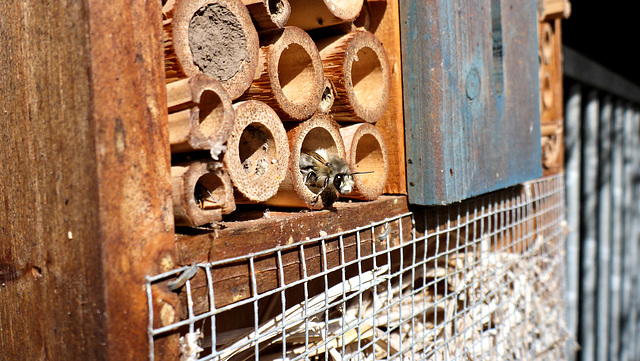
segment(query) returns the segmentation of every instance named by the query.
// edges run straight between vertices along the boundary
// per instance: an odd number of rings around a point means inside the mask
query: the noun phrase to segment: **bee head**
[[[354,183],[353,176],[350,174],[340,173],[334,176],[333,184],[340,194],[344,195],[349,193],[352,191]]]

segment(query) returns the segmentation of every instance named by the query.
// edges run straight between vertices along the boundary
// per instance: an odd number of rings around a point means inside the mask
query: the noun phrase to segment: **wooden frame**
[[[88,0],[79,3],[26,1],[1,3],[0,10],[5,21],[0,24],[0,61],[8,66],[0,74],[0,100],[2,120],[0,158],[0,222],[3,236],[0,240],[0,324],[0,356],[9,359],[73,359],[82,355],[90,359],[139,360],[148,358],[148,302],[144,288],[145,277],[175,268],[179,261],[175,260],[174,219],[172,214],[169,136],[162,34],[162,15],[159,3]],[[396,85],[392,90],[390,106],[379,123],[388,146],[393,175],[386,192],[405,193],[398,22],[396,1],[378,3],[389,17],[375,19],[376,29],[388,32],[379,38],[394,49],[389,56]],[[298,222],[318,222],[336,227],[352,227],[356,219],[340,220],[335,210],[295,216],[286,221],[274,216],[267,227]],[[400,212],[407,207],[403,197],[391,197],[375,203],[344,203],[351,210],[384,205],[376,211]],[[155,359],[178,359],[177,336],[156,341]],[[178,297],[167,290],[156,290],[164,303],[151,306],[169,315]],[[182,247],[188,238],[194,244],[213,236],[185,236],[178,241]],[[367,212],[356,212],[363,223]]]
[[[171,209],[169,149],[160,8],[156,2],[137,2],[89,0],[80,2],[1,2],[0,9],[2,15],[0,60],[5,64],[0,79],[1,118],[0,187],[2,236],[0,240],[0,299],[1,359],[75,359],[82,355],[87,359],[139,360],[147,358],[147,299],[143,287],[145,276],[173,268],[173,216]]]

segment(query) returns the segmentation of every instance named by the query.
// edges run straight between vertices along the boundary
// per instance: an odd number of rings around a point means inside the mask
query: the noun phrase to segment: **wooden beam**
[[[22,2],[1,2],[0,9],[4,20],[0,25],[0,61],[12,67],[0,74],[0,103],[3,125],[0,129],[0,222],[3,236],[0,240],[0,293],[0,349],[6,359],[74,359],[119,360],[146,359],[148,354],[148,306],[144,288],[145,276],[172,268],[173,225],[169,177],[170,170],[160,8],[157,3],[91,0],[44,2],[27,0]]]

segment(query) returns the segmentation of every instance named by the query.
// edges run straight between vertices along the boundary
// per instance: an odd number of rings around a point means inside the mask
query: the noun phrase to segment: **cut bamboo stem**
[[[234,104],[236,115],[235,125],[227,142],[227,149],[223,161],[231,179],[238,193],[236,203],[249,203],[264,202],[276,193],[280,184],[285,177],[289,156],[286,132],[278,116],[272,108],[260,101],[252,100]]]
[[[371,123],[375,123],[383,114],[389,101],[390,77],[389,65],[385,50],[377,38],[372,33],[365,31],[356,31],[352,33],[320,40],[316,42],[322,59],[325,75],[333,82],[337,96],[331,113],[337,121],[363,121]]]
[[[242,0],[249,12],[258,31],[275,29],[284,27],[290,16],[291,12],[291,7],[288,0]]]
[[[383,137],[379,130],[373,124],[363,123],[342,127],[340,130],[345,146],[346,152],[346,159],[349,164],[354,180],[354,191],[345,197],[367,200],[376,200],[383,192],[388,178],[389,168],[387,151]]]
[[[543,64],[548,65],[553,61],[554,50],[554,46],[553,42],[554,38],[553,30],[551,24],[547,22],[540,24],[540,35],[539,39],[541,58]]]
[[[541,97],[540,101],[541,101],[542,110],[546,110],[552,108],[554,104],[554,93],[552,83],[551,73],[542,67],[539,68],[540,89]]]
[[[232,99],[238,98],[250,85],[257,68],[259,42],[257,32],[247,9],[240,0],[168,0],[163,7],[164,19],[163,23],[165,52],[165,62],[166,82],[170,83],[181,79],[203,73],[220,81]]]
[[[209,161],[193,161],[171,167],[172,179],[172,193],[175,224],[179,226],[199,226],[220,221],[223,215],[235,211],[235,203],[233,195],[233,187],[229,177],[219,162]]]
[[[291,15],[286,25],[296,26],[306,30],[310,30],[334,25],[346,22],[353,21],[359,14],[363,5],[363,0],[289,0],[291,5]]]
[[[169,110],[169,135],[172,153],[186,152],[196,150],[210,150],[213,158],[217,159],[232,130],[235,116],[231,100],[226,91],[218,81],[203,74],[198,74],[193,77],[184,79],[167,85],[167,102]]]
[[[542,163],[545,169],[550,170],[556,170],[561,168],[563,163],[564,149],[562,129],[562,125],[556,127],[555,131],[550,134],[545,134],[541,137],[542,153]]]
[[[327,77],[324,80],[324,85],[322,95],[317,111],[322,114],[327,114],[330,112],[335,100],[336,95],[334,87],[331,81]]]
[[[260,61],[259,74],[240,100],[260,100],[273,108],[283,121],[290,120],[306,120],[315,112],[322,97],[324,75],[322,64],[317,47],[309,35],[300,28],[292,27],[286,27],[261,34]]]
[[[310,119],[299,124],[288,131],[287,136],[289,140],[290,157],[288,171],[276,195],[268,200],[265,204],[282,207],[304,207],[314,209],[321,209],[331,205],[337,200],[339,194],[329,188],[319,196],[306,185],[300,170],[300,154],[304,152],[315,151],[319,149],[324,149],[344,159],[345,155],[345,148],[340,133],[338,124],[327,115],[317,114]]]

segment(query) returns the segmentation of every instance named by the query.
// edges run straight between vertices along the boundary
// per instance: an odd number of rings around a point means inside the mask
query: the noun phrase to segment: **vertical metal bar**
[[[611,229],[610,225],[611,215],[610,201],[611,197],[611,137],[612,111],[613,107],[611,97],[607,95],[602,101],[600,113],[598,139],[599,146],[598,177],[598,213],[596,221],[598,232],[598,265],[597,295],[596,347],[595,351],[597,360],[606,360],[608,355],[609,299],[610,269],[610,239]]]
[[[622,314],[621,321],[621,360],[632,360],[631,350],[633,346],[631,338],[632,334],[632,325],[634,322],[632,318],[632,291],[636,257],[635,258],[637,246],[633,237],[633,214],[634,200],[632,196],[634,169],[634,153],[638,151],[634,144],[633,129],[633,115],[634,111],[630,105],[625,108],[623,127],[623,172],[624,176],[623,181],[623,210],[624,214],[623,219],[623,244],[622,259],[623,263],[621,293],[621,310]]]
[[[581,227],[581,246],[580,279],[581,283],[580,304],[580,333],[581,357],[582,361],[593,361],[595,354],[595,314],[596,274],[598,267],[596,260],[597,245],[596,238],[597,233],[595,224],[597,201],[597,174],[598,154],[597,145],[599,106],[598,92],[593,90],[588,93],[582,127],[582,162],[581,193],[582,205],[580,209]]]
[[[579,256],[580,250],[580,229],[580,171],[581,167],[580,150],[580,134],[582,93],[580,85],[576,84],[569,89],[566,107],[565,140],[566,144],[565,155],[565,171],[567,223],[570,231],[567,236],[566,245],[566,261],[567,265],[566,284],[566,294],[567,306],[566,315],[568,332],[572,335],[577,335],[578,329]],[[567,354],[570,360],[576,360],[577,355],[573,348],[567,348]]]
[[[621,101],[616,101],[614,108],[614,118],[612,136],[612,191],[611,206],[612,210],[611,255],[611,260],[610,267],[611,271],[609,312],[610,316],[609,333],[609,360],[618,360],[620,349],[620,326],[621,287],[622,257],[623,203],[623,159],[622,152],[623,120],[624,116],[623,105]]]
[[[214,295],[213,279],[212,277],[210,264],[207,264],[205,268],[206,278],[207,276],[207,283],[208,291],[210,306],[209,310],[212,314],[210,319],[211,323],[212,350],[211,353],[212,355],[216,353],[216,345],[217,341],[216,328],[215,300]]]
[[[148,332],[149,350],[148,357],[150,361],[154,361],[154,338],[152,333],[153,327],[153,299],[151,287],[151,283],[148,276],[147,279],[146,288],[148,305],[149,315],[149,320],[147,334]]]
[[[634,359],[640,359],[640,283],[640,246],[638,246],[640,243],[640,202],[637,201],[640,197],[640,110],[636,107],[634,123],[635,127],[633,131],[635,142],[635,149],[634,153],[635,167],[632,198],[636,200],[634,211],[634,241],[637,247],[636,252],[635,277],[633,290],[634,308],[634,313],[633,318],[635,323],[633,336],[631,341],[634,349]]]
[[[281,302],[282,324],[285,325],[287,324],[286,313],[286,291],[284,273],[284,267],[282,257],[282,251],[278,249],[277,254],[279,281],[281,290],[280,293]],[[286,358],[286,348],[287,340],[286,342],[287,334],[286,329],[284,326],[282,329],[282,345],[283,343],[282,352],[282,359],[285,360]]]
[[[250,269],[250,273],[252,293],[252,297],[254,298],[253,305],[254,327],[255,335],[254,356],[256,361],[260,360],[259,359],[259,343],[260,338],[259,329],[259,315],[258,304],[259,300],[258,295],[255,267],[254,262],[254,257],[249,258]]]

